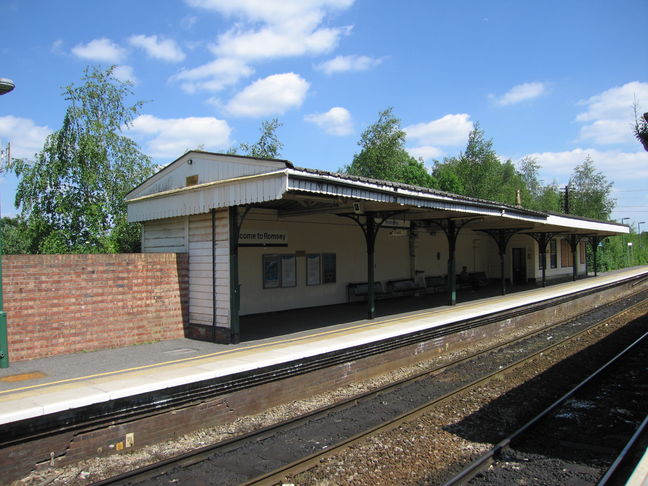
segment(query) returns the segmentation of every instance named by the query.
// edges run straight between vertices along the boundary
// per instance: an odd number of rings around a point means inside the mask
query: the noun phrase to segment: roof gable
[[[189,151],[162,169],[126,195],[126,200],[200,184],[271,172],[288,167],[293,167],[291,163],[284,160],[270,159],[262,159],[250,157],[198,151]]]

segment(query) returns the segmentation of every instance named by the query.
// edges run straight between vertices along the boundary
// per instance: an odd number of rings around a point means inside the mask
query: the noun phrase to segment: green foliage
[[[426,187],[435,187],[436,181],[427,170],[423,162],[412,157],[404,148],[406,134],[401,128],[401,121],[393,115],[393,108],[388,108],[379,114],[378,120],[364,131],[358,144],[361,148],[360,152],[354,155],[353,162],[343,168],[342,172],[351,175],[410,184]]]
[[[30,252],[43,253],[70,253],[137,251],[139,244],[139,225],[127,224],[124,197],[127,192],[152,174],[154,170],[149,157],[143,154],[133,140],[121,134],[139,112],[142,102],[127,106],[126,100],[132,93],[130,84],[118,80],[113,76],[114,66],[105,70],[86,68],[80,86],[70,85],[64,88],[63,93],[68,105],[61,128],[48,136],[43,148],[34,161],[14,160],[11,167],[19,179],[15,204],[22,210],[20,215],[26,226]]]
[[[492,140],[486,139],[483,131],[477,126],[471,131],[465,150],[456,157],[445,158],[443,162],[436,163],[432,174],[439,182],[440,189],[461,194],[472,197],[501,202],[508,204],[515,204],[517,191],[526,189],[525,182],[511,161],[501,162],[493,147]]]
[[[571,214],[594,219],[603,220],[608,220],[615,205],[615,200],[611,198],[611,192],[613,183],[608,181],[606,177],[599,171],[597,171],[592,160],[588,155],[583,163],[576,167],[569,181],[569,209]]]
[[[518,164],[517,170],[523,184],[521,191],[522,199],[522,206],[526,208],[541,211],[560,212],[560,192],[556,182],[545,186],[539,178],[540,166],[536,158],[530,157],[524,157]]]
[[[258,140],[253,144],[241,143],[238,148],[232,148],[227,152],[234,155],[238,154],[265,159],[275,159],[280,157],[283,146],[276,133],[282,125],[276,118],[271,120],[262,122],[260,129],[261,134]]]
[[[637,109],[637,104],[635,101],[634,109],[635,115],[634,132],[635,136],[640,142],[643,146],[646,151],[648,151],[648,113],[644,113],[642,117],[638,117]]]
[[[17,218],[4,217],[0,219],[0,245],[2,245],[1,253],[8,254],[25,254],[30,253],[29,248],[29,239],[26,234],[27,230],[27,225],[22,221]]]

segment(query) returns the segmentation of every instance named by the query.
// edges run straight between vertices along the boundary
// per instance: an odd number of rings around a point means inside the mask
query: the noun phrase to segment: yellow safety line
[[[256,349],[281,345],[291,343],[308,341],[320,337],[332,334],[341,333],[348,333],[363,328],[372,326],[377,327],[382,327],[385,325],[417,318],[422,318],[431,315],[450,311],[457,308],[422,312],[418,314],[383,320],[377,322],[375,321],[359,324],[355,326],[321,332],[293,338],[267,343],[263,343],[191,357],[151,364],[141,366],[71,378],[45,383],[16,388],[9,390],[0,391],[0,395],[60,384],[113,375],[181,363],[194,361],[207,358],[229,354],[234,354]],[[466,309],[470,307],[476,307],[476,304],[467,304],[461,308]]]
[[[311,341],[316,338],[333,334],[343,334],[367,327],[383,327],[388,324],[427,317],[432,315],[445,313],[456,310],[457,306],[452,308],[437,309],[416,314],[378,321],[372,321],[341,329],[330,330],[299,337],[253,345],[196,356],[113,371],[94,374],[23,387],[0,391],[0,395],[56,385],[64,383],[77,382],[83,380],[114,375],[175,364],[194,361],[207,358],[229,354],[234,354],[256,349],[281,345],[290,343]],[[484,305],[483,299],[470,303],[461,304],[461,309],[465,310]],[[489,297],[488,303],[496,303],[512,296]],[[534,289],[538,293],[551,290],[548,288]]]

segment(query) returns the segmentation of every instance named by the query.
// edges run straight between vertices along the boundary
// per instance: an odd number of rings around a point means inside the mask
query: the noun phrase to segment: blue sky
[[[17,88],[0,99],[0,144],[11,142],[13,157],[31,157],[39,151],[47,134],[60,127],[66,105],[60,87],[79,80],[86,65],[117,65],[118,76],[134,82],[135,99],[147,101],[129,133],[158,164],[170,163],[187,149],[203,146],[206,150],[223,151],[235,144],[256,141],[261,121],[276,117],[284,124],[278,133],[285,146],[281,155],[299,166],[336,171],[352,160],[362,130],[375,121],[379,112],[391,105],[408,134],[407,149],[431,165],[435,159],[456,155],[465,145],[468,133],[478,122],[501,156],[516,161],[529,154],[539,159],[542,179],[564,185],[574,167],[589,154],[597,167],[615,184],[616,218],[629,217],[631,223],[648,220],[648,154],[632,136],[633,104],[636,98],[641,113],[648,110],[648,58],[645,51],[645,29],[648,13],[646,0],[529,1],[335,0],[147,0],[99,2],[67,0],[0,0],[0,77],[12,78]],[[7,173],[0,175],[0,198],[3,215],[14,215],[15,178]]]

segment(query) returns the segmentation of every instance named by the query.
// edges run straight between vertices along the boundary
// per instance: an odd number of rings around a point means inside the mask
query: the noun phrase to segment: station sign
[[[284,247],[288,246],[288,232],[280,230],[253,230],[240,231],[238,243],[241,247]]]

